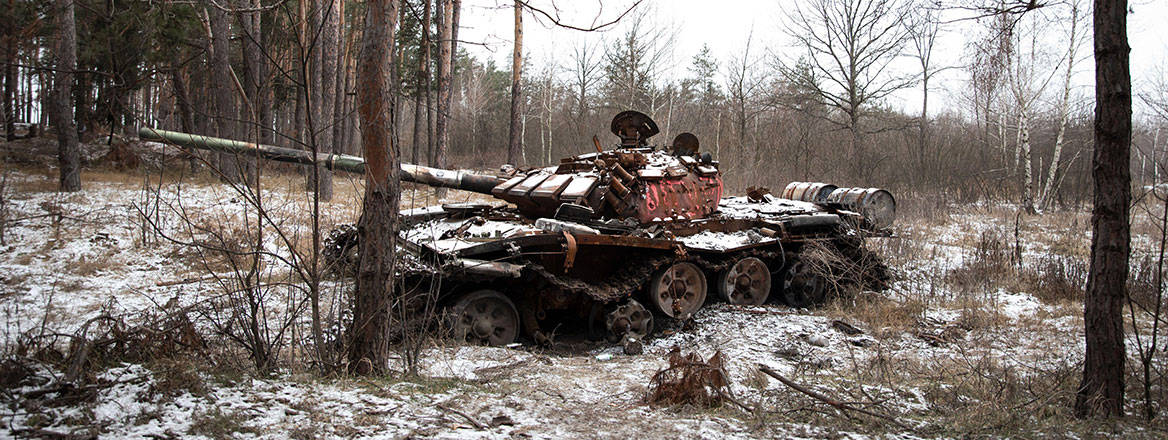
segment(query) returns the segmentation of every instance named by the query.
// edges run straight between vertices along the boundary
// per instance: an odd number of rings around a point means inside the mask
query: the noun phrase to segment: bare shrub
[[[988,229],[981,232],[973,248],[968,251],[961,266],[949,271],[947,277],[950,284],[962,291],[987,290],[1014,276],[1015,272],[1012,262],[1012,252],[1003,233],[999,230],[993,229]]]
[[[827,283],[827,294],[831,299],[850,300],[860,292],[872,290],[884,290],[892,279],[892,273],[879,254],[862,245],[862,239],[830,241],[810,241],[804,244],[798,257],[821,281]]]
[[[1143,258],[1132,258],[1128,283],[1129,295],[1133,306],[1141,310],[1150,311],[1155,308],[1158,295],[1160,288],[1158,284],[1160,280],[1157,276],[1158,266],[1157,260],[1150,255]]]
[[[310,364],[324,371],[332,370],[338,357],[331,344],[324,344],[318,325],[323,318],[313,314],[311,331],[299,331],[300,320],[312,299],[319,298],[321,277],[315,247],[305,252],[300,244],[306,233],[301,231],[299,217],[286,211],[298,209],[295,203],[283,203],[257,187],[227,182],[233,200],[241,203],[244,209],[239,216],[218,212],[201,212],[184,205],[183,180],[165,184],[144,178],[142,202],[133,204],[139,220],[144,222],[142,242],[165,240],[183,249],[175,255],[199,271],[199,276],[188,281],[211,284],[217,292],[197,308],[198,315],[214,329],[221,342],[242,351],[223,350],[224,359],[251,365],[258,374],[269,374],[281,365],[282,355],[295,342],[294,333],[312,335],[311,340],[303,344],[303,351],[310,353]],[[314,232],[319,223],[312,222]]]
[[[11,400],[11,409],[38,415],[25,423],[34,429],[59,425],[64,417],[75,417],[76,411],[69,408],[95,402],[101,390],[122,383],[146,379],[141,375],[113,378],[99,374],[109,368],[126,363],[144,363],[182,365],[182,370],[172,370],[153,386],[151,392],[169,400],[185,392],[198,393],[204,389],[201,378],[191,368],[191,360],[209,361],[207,346],[187,315],[189,309],[166,306],[156,310],[136,314],[132,325],[123,317],[113,315],[108,307],[100,314],[84,323],[72,334],[54,332],[42,325],[14,336],[15,343],[4,345],[0,358],[0,378],[7,398]],[[32,437],[72,438],[53,431],[24,432]],[[65,408],[64,412],[45,410],[50,408]]]
[[[938,225],[947,223],[950,219],[953,210],[949,203],[952,199],[939,192],[903,191],[898,194],[898,215],[900,224],[925,225]]]
[[[1072,400],[1081,365],[1065,362],[1034,361],[1021,365],[999,361],[1000,354],[986,353],[976,354],[963,351],[958,358],[945,360],[941,359],[921,364],[907,363],[899,367],[908,375],[929,378],[923,385],[922,392],[933,407],[929,410],[943,417],[934,427],[935,435],[978,436],[993,433],[1022,432],[1064,429],[1056,421],[1069,419],[1070,414],[1065,402]],[[1035,421],[1046,421],[1044,426]]]
[[[725,360],[723,354],[719,351],[705,361],[696,353],[682,354],[679,347],[674,347],[667,356],[670,366],[655,373],[650,381],[649,392],[645,401],[651,405],[680,405],[687,404],[708,407],[720,406],[726,400],[733,399],[730,394],[729,377],[725,369]]]
[[[1085,262],[1078,259],[1068,258],[1057,256],[1044,256],[1033,266],[1028,266],[1023,270],[1020,278],[1025,290],[1044,303],[1055,305],[1073,302],[1082,302],[1088,269]]]

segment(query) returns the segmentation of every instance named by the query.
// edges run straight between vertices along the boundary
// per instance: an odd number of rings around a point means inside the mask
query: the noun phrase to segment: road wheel
[[[520,329],[520,322],[518,313],[512,301],[502,294],[492,290],[479,290],[463,296],[453,305],[452,312],[454,321],[453,328],[457,339],[480,345],[500,346],[509,344],[515,341]]]
[[[608,339],[613,342],[628,340],[630,338],[638,341],[646,339],[653,329],[653,320],[652,313],[635,300],[630,299],[625,303],[615,308],[606,315],[606,328],[608,332]]]
[[[689,262],[678,262],[660,271],[653,277],[649,292],[650,301],[657,310],[671,318],[683,318],[691,316],[704,304],[707,293],[707,281],[705,275],[698,266]]]
[[[783,300],[789,306],[796,308],[807,308],[824,303],[826,298],[827,282],[821,276],[813,271],[810,266],[799,260],[795,260],[788,267],[784,273]]]
[[[717,286],[720,296],[730,304],[741,305],[760,305],[764,303],[769,295],[771,287],[771,276],[768,266],[761,260],[754,257],[746,257],[739,260],[734,264],[720,273]]]

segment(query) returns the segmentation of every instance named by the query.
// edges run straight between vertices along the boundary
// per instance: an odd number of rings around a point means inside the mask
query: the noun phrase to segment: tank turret
[[[688,133],[681,134],[666,151],[647,146],[647,139],[658,133],[657,125],[646,115],[632,110],[617,114],[611,124],[611,131],[622,140],[617,148],[605,150],[594,137],[595,152],[562,159],[559,165],[520,171],[502,177],[455,170],[448,170],[403,163],[400,168],[402,181],[488,194],[516,205],[522,214],[531,217],[552,217],[564,204],[570,204],[577,216],[617,219],[632,218],[641,223],[704,218],[717,211],[723,188],[718,163],[708,155],[697,156],[698,138]],[[301,150],[142,127],[139,133],[141,139],[170,142],[181,146],[246,155],[258,155],[267,159],[308,165],[321,164],[330,169],[359,173],[364,173],[364,159],[355,156],[324,153],[314,154]]]

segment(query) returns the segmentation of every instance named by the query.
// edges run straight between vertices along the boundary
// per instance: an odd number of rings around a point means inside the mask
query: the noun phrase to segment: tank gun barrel
[[[184,147],[247,155],[257,155],[270,160],[308,165],[320,164],[330,169],[364,174],[366,162],[360,157],[340,154],[316,153],[295,149],[171,131],[144,127],[139,130],[139,137],[144,140],[172,143]],[[401,180],[430,186],[451,188],[491,195],[491,190],[503,180],[495,176],[478,174],[464,171],[440,169],[405,163],[400,163]]]

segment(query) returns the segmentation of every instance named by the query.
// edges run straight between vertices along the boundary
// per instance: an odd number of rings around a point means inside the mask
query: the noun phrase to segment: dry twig
[[[905,430],[914,431],[912,428],[900,422],[893,416],[879,413],[856,407],[850,405],[836,400],[798,384],[784,377],[767,366],[759,364],[759,367],[761,372],[778,380],[785,385],[793,389],[840,410],[847,411],[853,411],[881,419],[885,420]]]

